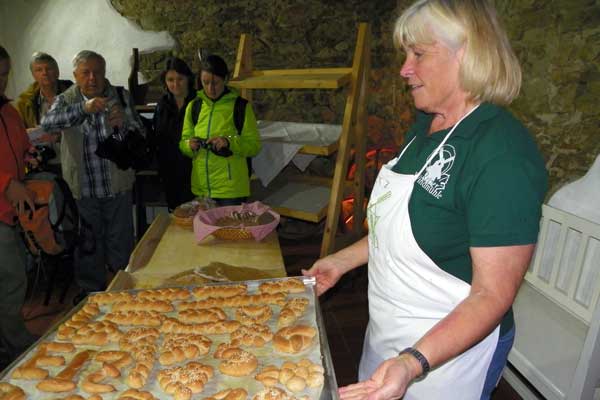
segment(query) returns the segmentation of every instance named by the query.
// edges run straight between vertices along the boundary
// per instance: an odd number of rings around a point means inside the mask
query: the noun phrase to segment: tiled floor
[[[368,319],[367,299],[366,295],[367,279],[366,268],[361,268],[354,271],[342,279],[335,288],[326,293],[321,299],[321,304],[338,385],[341,386],[355,382],[357,374],[357,368],[360,358],[365,327]],[[36,285],[23,310],[29,330],[33,333],[39,335],[43,334],[71,308],[71,301],[76,292],[72,284],[67,294],[65,302],[61,304],[58,300],[60,290],[55,289],[51,300],[48,306],[43,305],[45,286],[42,281]],[[281,239],[281,244],[288,275],[298,275],[301,268],[307,268],[317,259],[321,241],[317,238],[305,240],[289,240]],[[516,400],[521,399],[503,379],[492,399],[497,400]],[[59,279],[60,285],[64,284],[65,279]]]

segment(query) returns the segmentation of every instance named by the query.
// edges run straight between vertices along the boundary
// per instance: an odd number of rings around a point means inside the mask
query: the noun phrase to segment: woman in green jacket
[[[254,156],[260,151],[261,146],[255,116],[251,106],[235,91],[226,86],[226,80],[229,72],[225,62],[220,56],[210,55],[201,62],[200,82],[203,89],[198,91],[196,99],[187,106],[180,143],[181,152],[192,159],[191,189],[195,195],[213,199],[220,206],[241,204],[250,195],[249,164],[246,158]]]

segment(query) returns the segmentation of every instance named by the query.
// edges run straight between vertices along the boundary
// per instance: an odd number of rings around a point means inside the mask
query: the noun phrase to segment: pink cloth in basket
[[[215,225],[216,221],[221,218],[229,216],[234,212],[251,212],[257,215],[261,215],[266,212],[270,213],[274,217],[273,221],[267,224],[254,226],[245,226],[244,229],[251,233],[256,241],[260,241],[277,227],[280,220],[280,216],[262,203],[258,201],[251,203],[244,203],[240,206],[226,206],[204,210],[200,210],[195,216],[193,221],[194,231],[197,241],[199,242],[215,231],[226,227]],[[235,226],[234,228],[239,228],[239,226]]]

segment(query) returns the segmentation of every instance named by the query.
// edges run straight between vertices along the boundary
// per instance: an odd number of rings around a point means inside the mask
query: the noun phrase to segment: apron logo
[[[374,248],[378,248],[378,240],[376,235],[375,230],[377,223],[381,217],[376,214],[376,206],[381,203],[390,198],[392,194],[390,190],[379,197],[375,200],[369,203],[367,210],[367,218],[369,230],[369,238],[371,243],[373,244]]]
[[[438,151],[437,155],[432,158],[422,174],[417,178],[417,183],[431,195],[438,199],[442,198],[443,192],[450,177],[449,171],[452,167],[456,154],[455,148],[451,145],[445,143],[442,148]]]

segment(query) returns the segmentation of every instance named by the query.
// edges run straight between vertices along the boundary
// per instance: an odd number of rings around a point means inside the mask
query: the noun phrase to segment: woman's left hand
[[[219,137],[214,137],[210,138],[205,142],[208,144],[212,144],[213,148],[217,151],[219,151],[223,148],[227,148],[229,147],[229,143],[228,139],[222,136],[217,136]]]
[[[369,380],[350,385],[339,389],[340,400],[388,400],[401,399],[404,395],[409,384],[414,379],[421,373],[421,368],[416,359],[409,355],[402,355],[384,361],[376,370]]]

